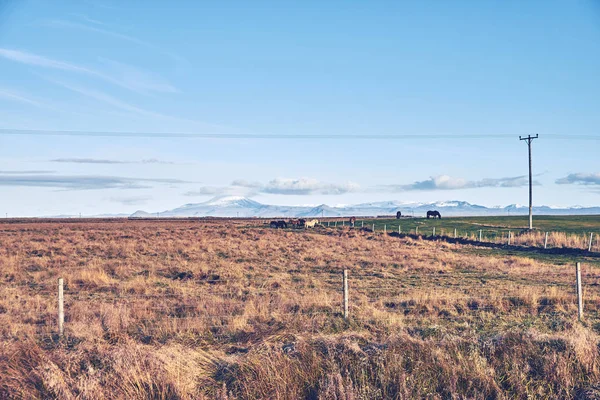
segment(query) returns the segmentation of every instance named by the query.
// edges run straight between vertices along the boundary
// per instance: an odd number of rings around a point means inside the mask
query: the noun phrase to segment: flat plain
[[[600,310],[598,253],[568,252],[567,242],[555,246],[555,252],[529,251],[535,244],[523,239],[519,246],[483,245],[474,240],[454,240],[450,237],[382,234],[378,219],[375,232],[359,228],[271,229],[261,220],[213,220],[179,221],[143,220],[29,221],[0,222],[0,398],[138,399],[248,399],[529,398],[597,398],[600,394]],[[57,335],[57,278],[64,278],[65,335]],[[481,224],[482,220],[405,220],[425,227],[451,230],[455,223]],[[578,321],[574,263],[582,262],[584,318]],[[343,316],[342,270],[348,272],[349,316]],[[486,225],[520,227],[487,219]]]

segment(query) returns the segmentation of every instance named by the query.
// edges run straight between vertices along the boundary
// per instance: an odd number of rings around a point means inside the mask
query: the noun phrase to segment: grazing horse
[[[401,212],[402,211],[398,211],[396,214],[396,219],[400,219],[402,215]]]
[[[434,220],[436,218],[441,219],[441,214],[436,210],[432,211],[427,211],[427,213],[426,215],[428,220],[431,216]]]
[[[285,221],[281,220],[277,221],[271,221],[270,223],[270,227],[275,229],[280,228],[287,228],[287,224]]]
[[[288,223],[292,228],[300,228],[304,227],[305,221],[304,219],[290,219]]]
[[[352,228],[353,227],[355,226],[356,221],[356,217],[352,216],[351,218],[350,216],[349,223]]]
[[[304,226],[305,228],[309,228],[314,227],[318,224],[319,224],[319,221],[316,219],[312,219],[314,220],[306,221],[305,220]]]

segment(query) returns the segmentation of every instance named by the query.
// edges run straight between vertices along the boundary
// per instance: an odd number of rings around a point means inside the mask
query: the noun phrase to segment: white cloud
[[[476,181],[471,181],[461,178],[457,178],[446,175],[439,175],[423,181],[418,181],[411,184],[401,185],[381,185],[377,189],[394,192],[411,191],[442,190],[450,190],[499,187],[503,188],[522,187],[528,185],[528,180],[526,176],[522,176],[498,178],[486,178]],[[539,185],[539,182],[534,181],[534,185]]]
[[[116,202],[125,205],[140,205],[145,204],[150,200],[153,198],[150,196],[132,196],[130,197],[113,197],[109,199],[112,202]]]
[[[311,195],[315,194],[328,195],[339,195],[352,192],[356,192],[360,190],[360,186],[356,183],[350,182],[339,184],[321,182],[315,179],[305,178],[296,179],[282,178],[276,178],[265,184],[258,182],[251,182],[244,180],[236,180],[232,182],[230,186],[208,186],[199,188],[198,190],[185,193],[185,195],[192,196],[215,195],[238,195],[251,196],[259,194],[302,195]]]
[[[336,195],[359,191],[360,187],[357,183],[349,182],[340,184],[324,183],[314,179],[305,178],[295,179],[278,178],[273,180],[272,180],[262,187],[260,188],[261,192],[266,193],[292,195],[306,195],[313,194]]]
[[[557,184],[568,184],[591,185],[600,185],[600,173],[575,173],[567,175],[566,177],[555,180]]]

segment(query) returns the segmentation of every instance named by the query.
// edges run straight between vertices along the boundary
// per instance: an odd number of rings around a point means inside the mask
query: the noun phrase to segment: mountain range
[[[135,218],[170,217],[275,217],[334,217],[395,215],[400,210],[404,216],[424,216],[428,210],[437,210],[444,216],[477,216],[510,215],[528,215],[528,207],[516,204],[503,207],[487,207],[463,201],[450,201],[423,203],[413,202],[387,201],[338,206],[329,206],[325,204],[310,206],[303,205],[295,206],[287,206],[263,204],[248,198],[235,196],[215,197],[207,202],[189,204],[170,210],[151,213],[140,210],[129,216]],[[535,215],[575,215],[600,214],[600,207],[559,207],[537,206],[532,208]]]

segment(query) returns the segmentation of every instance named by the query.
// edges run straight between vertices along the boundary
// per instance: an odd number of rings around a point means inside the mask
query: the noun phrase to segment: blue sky
[[[517,136],[538,133],[541,139],[534,141],[535,205],[600,205],[600,6],[596,1],[460,2],[335,1],[325,2],[191,2],[90,0],[86,1],[0,1],[0,191],[0,212],[15,215],[89,214],[165,210],[227,194],[246,195],[270,204],[343,204],[385,200],[416,201],[463,200],[490,206],[527,203],[527,147]],[[411,135],[394,139],[289,139],[285,135]],[[169,137],[174,134],[277,135],[278,139],[220,139]],[[80,131],[79,136],[29,135],[25,131]],[[136,132],[142,136],[92,136],[85,132]]]

